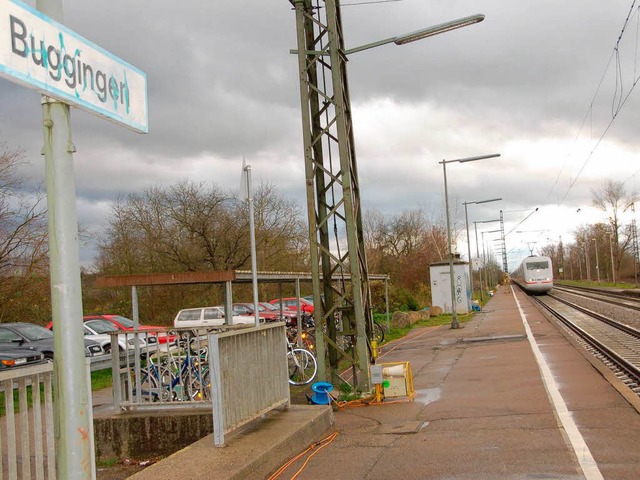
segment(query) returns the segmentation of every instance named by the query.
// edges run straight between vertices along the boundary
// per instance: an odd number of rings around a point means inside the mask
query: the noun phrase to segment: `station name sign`
[[[27,5],[17,0],[0,0],[0,76],[108,119],[142,133],[148,133],[148,115],[146,74]]]

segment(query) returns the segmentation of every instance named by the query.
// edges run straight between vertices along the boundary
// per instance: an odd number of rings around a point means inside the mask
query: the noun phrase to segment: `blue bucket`
[[[333,385],[327,382],[315,382],[311,387],[315,393],[312,395],[311,400],[314,404],[323,405],[328,405],[331,403],[331,399],[328,393],[333,390]]]

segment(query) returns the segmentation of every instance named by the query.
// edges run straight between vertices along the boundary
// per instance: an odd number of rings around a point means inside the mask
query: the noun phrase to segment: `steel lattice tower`
[[[360,190],[354,144],[339,0],[317,0],[315,7],[310,0],[290,0],[296,11],[297,46],[300,86],[311,267],[314,297],[317,350],[319,360],[319,378],[329,380],[323,359],[328,358],[331,382],[345,381],[339,378],[338,363],[345,358],[352,365],[353,379],[351,383],[362,391],[370,391],[368,334],[371,330],[372,318],[368,275],[364,244],[362,212],[360,204]]]
[[[502,248],[502,253],[503,273],[509,273],[508,270],[507,253],[506,246],[506,242],[504,230],[504,225],[503,212],[504,211],[500,210],[500,228]]]
[[[637,285],[638,282],[638,273],[640,262],[640,252],[638,242],[637,227],[635,215],[635,203],[631,203],[632,219],[631,229],[632,241],[632,245],[634,261],[634,280]]]

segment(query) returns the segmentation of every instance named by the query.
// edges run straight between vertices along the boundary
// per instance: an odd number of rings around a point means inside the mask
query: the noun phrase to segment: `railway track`
[[[548,311],[561,322],[561,326],[571,334],[581,345],[613,371],[618,378],[622,381],[635,393],[640,396],[640,330],[612,319],[549,293],[548,295],[539,297],[531,297],[533,301]]]
[[[596,300],[622,307],[628,308],[633,310],[640,311],[640,299],[620,292],[612,291],[603,291],[602,289],[583,287],[571,287],[554,285],[553,290],[557,292],[561,292],[580,296],[594,300]]]

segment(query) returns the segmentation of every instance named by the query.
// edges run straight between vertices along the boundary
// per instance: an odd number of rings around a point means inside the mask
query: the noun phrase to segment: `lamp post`
[[[596,268],[597,278],[597,282],[600,283],[599,261],[598,258],[598,249],[597,240],[598,239],[594,238],[591,240],[594,242],[595,246],[595,252]]]
[[[478,243],[477,232],[477,223],[488,223],[499,222],[501,219],[496,219],[494,220],[478,221],[474,221],[475,234],[476,238],[476,244],[477,256],[479,257]],[[486,281],[486,265],[484,255],[484,237],[483,239],[483,266],[485,270],[485,285],[488,289],[488,284]],[[480,272],[480,276],[481,300],[484,300],[483,294],[482,275]]]
[[[492,158],[499,157],[500,153],[494,154],[484,155],[451,160],[443,160],[439,163],[443,165],[443,170],[445,197],[445,203],[447,230],[448,242],[450,281],[452,308],[452,316],[451,329],[457,329],[460,327],[457,317],[455,287],[453,261],[452,243],[450,221],[446,169],[446,163],[463,163]]]
[[[339,362],[344,353],[336,341],[342,332],[337,332],[330,313],[337,307],[349,306],[341,313],[355,328],[355,354],[348,354],[354,372],[353,381],[362,392],[370,389],[370,356],[367,333],[373,321],[372,315],[369,275],[367,269],[360,191],[347,73],[347,55],[388,43],[401,45],[480,22],[485,18],[482,14],[474,15],[352,49],[345,49],[343,35],[340,0],[325,0],[321,9],[311,0],[289,0],[295,9],[297,49],[292,51],[297,57],[304,157],[310,258],[313,295],[318,307],[314,312],[316,326],[327,325],[327,343],[322,335],[317,338],[318,378],[327,380],[326,362],[327,352],[331,378],[338,380]],[[346,247],[339,259],[332,252],[333,234],[336,241],[344,242]],[[343,286],[345,277],[350,275],[350,289]],[[342,286],[336,289],[336,280]],[[336,153],[338,158],[331,160]]]
[[[471,255],[470,240],[469,228],[468,215],[468,211],[467,206],[470,204],[481,204],[493,202],[502,200],[502,198],[495,198],[493,199],[483,200],[479,201],[467,202],[463,202],[465,210],[465,216],[466,230],[468,250],[469,266],[470,290],[472,300],[473,302],[473,268]],[[476,247],[477,245],[477,232],[476,234]],[[481,288],[481,296],[482,294],[482,286]]]
[[[612,283],[616,283],[615,274],[614,256],[613,253],[613,236],[612,232],[607,232],[608,237],[609,235],[610,245],[610,255],[611,261],[612,279]]]

